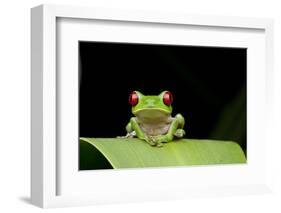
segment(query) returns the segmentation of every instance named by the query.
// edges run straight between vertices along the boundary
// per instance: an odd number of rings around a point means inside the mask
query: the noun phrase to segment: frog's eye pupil
[[[171,93],[168,91],[166,91],[163,96],[163,100],[164,104],[169,106],[170,105],[171,105],[173,101],[173,97]]]
[[[136,92],[135,91],[131,93],[129,97],[129,104],[133,106],[137,105],[138,101],[138,96]]]

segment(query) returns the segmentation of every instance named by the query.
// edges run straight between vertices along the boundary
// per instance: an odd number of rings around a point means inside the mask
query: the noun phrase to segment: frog
[[[173,96],[171,92],[166,90],[157,95],[145,95],[138,91],[134,91],[130,93],[129,98],[129,103],[131,106],[131,111],[134,116],[130,118],[129,122],[126,126],[126,131],[127,133],[126,138],[131,138],[136,137],[146,142],[154,147],[162,147],[164,143],[172,142],[176,138],[183,138],[185,134],[184,126],[185,124],[185,120],[183,116],[179,113],[172,117],[172,110]]]

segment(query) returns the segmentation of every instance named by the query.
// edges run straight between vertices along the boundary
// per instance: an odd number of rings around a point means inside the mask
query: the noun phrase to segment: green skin
[[[126,127],[127,135],[124,137],[137,137],[147,142],[152,146],[162,147],[163,143],[170,142],[175,138],[173,137],[181,138],[186,134],[183,128],[185,122],[184,117],[180,114],[178,114],[174,117],[171,116],[172,112],[172,106],[170,105],[168,106],[163,103],[163,96],[166,91],[161,92],[158,96],[146,96],[141,93],[137,91],[136,92],[139,98],[136,106],[132,106],[132,112],[136,117],[132,117]]]

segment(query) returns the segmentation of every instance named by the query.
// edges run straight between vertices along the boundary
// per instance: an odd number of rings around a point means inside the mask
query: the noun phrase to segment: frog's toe
[[[156,146],[158,144],[156,142],[152,141],[151,141],[148,143],[152,146]]]
[[[148,143],[152,146],[156,146],[157,144],[157,143],[153,137],[147,136],[145,139],[147,143]]]
[[[182,138],[185,134],[185,130],[181,129],[177,129],[175,133],[174,132],[174,136],[179,137],[177,138]]]
[[[156,146],[159,147],[163,147],[163,143],[160,142],[159,144],[158,142]]]
[[[128,137],[126,136],[118,136],[115,138],[119,139],[123,139]]]

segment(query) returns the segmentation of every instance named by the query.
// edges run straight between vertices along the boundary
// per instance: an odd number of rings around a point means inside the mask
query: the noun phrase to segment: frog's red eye
[[[138,101],[138,96],[136,92],[134,91],[130,94],[129,99],[129,104],[133,106],[137,105]]]
[[[170,105],[171,105],[173,101],[173,97],[171,93],[168,91],[166,91],[163,96],[163,100],[164,104],[169,106]]]

